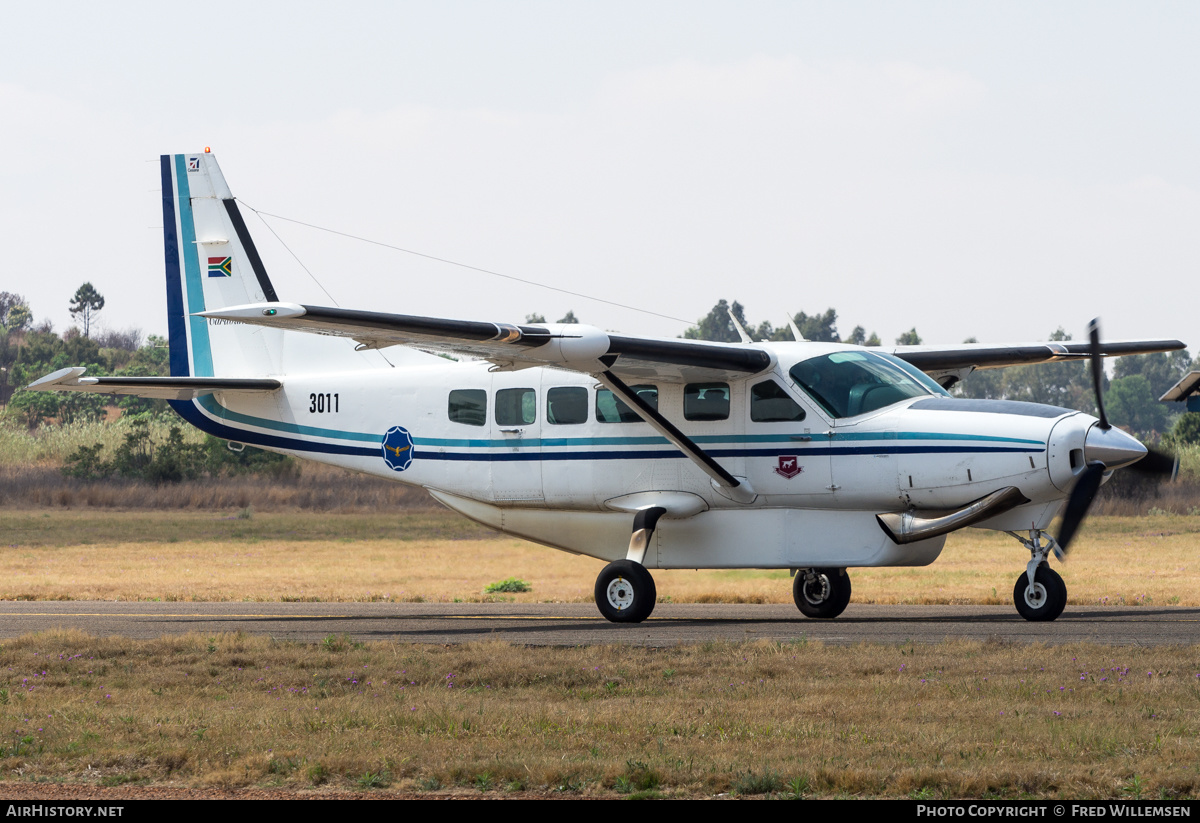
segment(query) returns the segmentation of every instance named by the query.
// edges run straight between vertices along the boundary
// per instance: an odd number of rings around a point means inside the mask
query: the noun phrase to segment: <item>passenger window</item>
[[[805,412],[777,382],[769,380],[753,385],[751,393],[751,419],[755,422],[787,422],[800,421],[805,418]]]
[[[684,419],[695,421],[707,421],[728,419],[730,410],[729,385],[724,383],[703,383],[699,384],[686,384],[684,396]]]
[[[448,410],[449,421],[476,426],[483,426],[486,422],[486,392],[482,390],[452,390],[449,395]]]
[[[556,387],[548,390],[547,395],[547,422],[551,424],[578,424],[587,422],[588,406],[588,390],[583,387]]]
[[[536,416],[536,396],[533,388],[515,388],[497,390],[496,397],[495,418],[498,425],[505,426],[529,425],[535,422]]]
[[[602,388],[597,390],[596,399],[596,417],[599,422],[608,423],[620,423],[637,422],[642,419],[627,405],[613,394],[610,390]],[[651,407],[657,410],[658,406],[657,387],[650,385],[637,385],[629,387],[644,401]]]

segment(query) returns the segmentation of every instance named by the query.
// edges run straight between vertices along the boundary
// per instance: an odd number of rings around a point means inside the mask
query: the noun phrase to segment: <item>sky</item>
[[[535,311],[553,321],[571,309],[583,322],[630,334],[677,337],[722,298],[743,303],[749,321],[785,325],[788,314],[836,308],[843,336],[858,324],[889,342],[913,326],[927,343],[1036,341],[1061,327],[1079,339],[1097,315],[1108,339],[1176,339],[1200,347],[1192,296],[1200,257],[1200,4],[1179,2],[666,2],[20,3],[1,1],[8,36],[0,56],[0,224],[7,254],[0,289],[25,295],[36,318],[68,329],[70,296],[87,280],[107,298],[99,326],[166,334],[158,155],[211,147],[242,206],[577,294],[566,294],[245,211],[281,300],[440,317],[519,322]]]

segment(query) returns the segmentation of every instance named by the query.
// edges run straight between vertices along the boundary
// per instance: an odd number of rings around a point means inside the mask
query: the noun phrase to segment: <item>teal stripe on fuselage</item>
[[[185,155],[175,155],[176,189],[180,226],[179,255],[184,263],[184,275],[187,298],[187,318],[193,358],[193,375],[201,377],[214,376],[210,344],[208,334],[207,319],[193,315],[205,310],[203,286],[199,269],[194,221],[190,200],[190,188],[188,182]]]
[[[214,416],[231,423],[240,423],[266,429],[313,437],[317,437],[364,442],[381,443],[384,434],[350,432],[314,427],[266,419],[236,412],[220,405],[212,395],[204,395],[197,399],[202,408]]]
[[[695,442],[706,445],[735,444],[797,443],[797,448],[806,448],[793,439],[798,436],[812,437],[810,445],[836,441],[952,440],[1045,446],[1042,441],[994,436],[912,432],[881,432],[877,433],[840,433],[829,439],[823,435],[768,434],[758,435],[703,435],[692,438]],[[641,446],[671,446],[668,440],[658,436],[643,437],[612,437],[472,439],[413,437],[414,445],[428,448],[489,449],[520,447],[524,449],[539,448],[559,448]],[[303,436],[372,443],[381,442],[383,434],[343,431],[268,419],[236,412],[223,406],[210,394],[197,399],[200,406],[211,415],[225,421]]]

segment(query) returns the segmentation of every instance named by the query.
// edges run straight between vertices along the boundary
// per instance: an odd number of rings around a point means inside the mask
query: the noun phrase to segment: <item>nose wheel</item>
[[[799,610],[807,617],[829,619],[835,618],[843,612],[851,599],[851,586],[850,579],[845,569],[826,568],[822,569],[799,569],[794,577],[793,590],[794,600]]]
[[[1018,612],[1026,620],[1039,622],[1052,621],[1061,615],[1067,603],[1067,588],[1060,575],[1048,566],[1048,557],[1052,553],[1061,558],[1061,550],[1054,539],[1040,530],[1032,530],[1027,538],[1016,532],[1007,532],[1030,550],[1031,558],[1024,573],[1017,579],[1014,588],[1014,602]]]
[[[1032,585],[1026,573],[1022,573],[1017,579],[1014,589],[1014,602],[1020,615],[1028,621],[1052,621],[1059,617],[1065,608],[1067,597],[1066,586],[1060,575],[1046,565],[1037,567]]]
[[[619,623],[638,623],[648,618],[653,610],[657,596],[655,584],[651,575],[641,564],[626,559],[612,562],[602,570],[595,584],[595,601],[602,615],[609,621]]]

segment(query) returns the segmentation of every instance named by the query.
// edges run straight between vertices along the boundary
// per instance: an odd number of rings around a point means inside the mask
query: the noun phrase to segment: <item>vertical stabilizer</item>
[[[232,321],[197,317],[200,311],[279,300],[241,212],[212,153],[206,152],[161,156],[165,254],[171,374],[175,376],[271,377],[292,371],[336,371],[384,366],[378,355],[370,359],[354,352],[349,341],[301,340],[280,330],[255,328]]]
[[[278,373],[280,364],[277,351],[281,343],[280,335],[262,335],[245,328],[219,324],[193,315],[206,309],[278,299],[223,175],[212,153],[163,155],[161,162],[171,375],[213,376],[218,370],[225,376]]]

